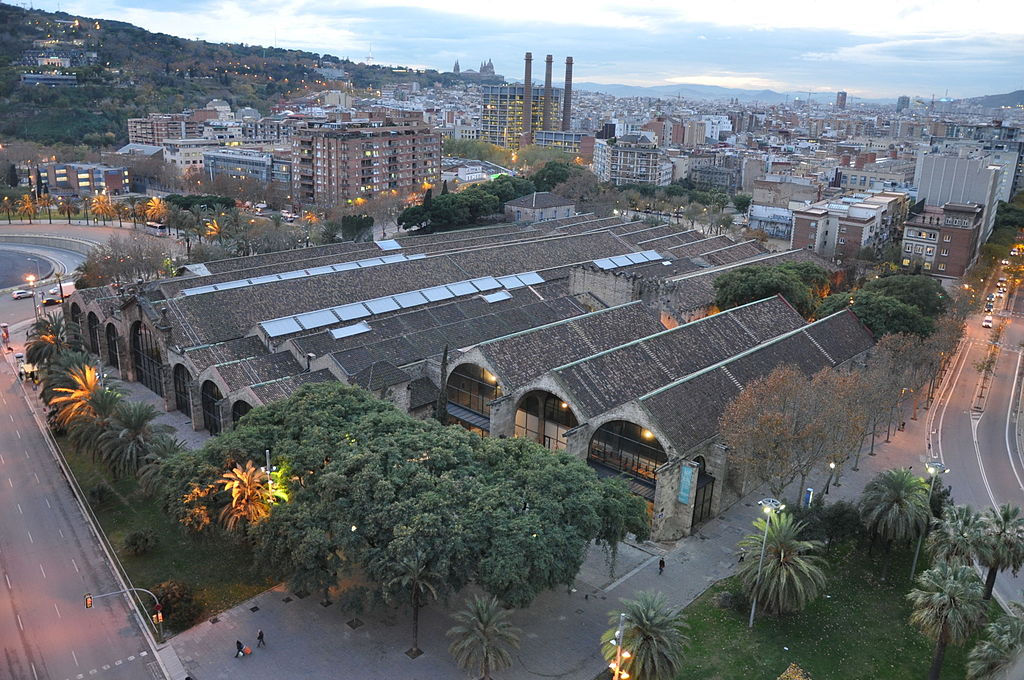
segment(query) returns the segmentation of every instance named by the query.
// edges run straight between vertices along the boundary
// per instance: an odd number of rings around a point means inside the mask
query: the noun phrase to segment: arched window
[[[173,371],[173,380],[175,400],[175,408],[180,412],[186,415],[191,419],[192,415],[191,406],[191,386],[193,378],[187,368],[182,364],[175,364]]]
[[[81,319],[81,309],[77,302],[70,305],[70,320],[76,324],[79,324]]]
[[[217,385],[212,381],[206,380],[201,387],[201,403],[204,427],[212,435],[220,434],[221,429],[219,403],[223,397]]]
[[[99,327],[100,323],[97,316],[94,312],[90,312],[87,316],[87,341],[89,351],[99,356]]]
[[[252,409],[252,405],[242,400],[238,400],[232,406],[232,422],[236,423],[246,414]]]
[[[162,375],[162,362],[159,347],[154,336],[142,323],[137,321],[131,327],[130,339],[132,358],[137,381],[141,383],[160,396],[164,396],[164,391]]]
[[[591,440],[588,452],[588,462],[626,474],[650,486],[650,496],[653,500],[653,488],[657,478],[657,468],[668,461],[662,446],[653,433],[639,425],[628,421],[617,420],[606,423],[596,431]]]
[[[515,436],[529,438],[553,450],[560,450],[566,448],[565,432],[577,426],[578,420],[569,405],[559,397],[546,391],[533,391],[524,396],[517,409],[515,423]]]
[[[447,384],[447,393],[449,402],[465,408],[477,414],[489,417],[490,413],[490,402],[501,395],[501,389],[498,385],[496,377],[484,368],[473,364],[464,364],[455,368],[450,374]]]
[[[107,349],[107,363],[115,368],[119,368],[119,358],[117,342],[118,339],[116,326],[112,323],[108,323],[105,330]]]

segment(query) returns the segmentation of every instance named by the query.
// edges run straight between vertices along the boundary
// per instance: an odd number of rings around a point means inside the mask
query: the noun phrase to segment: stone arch
[[[115,368],[119,368],[120,362],[118,348],[118,338],[117,329],[114,323],[107,323],[105,328],[106,352],[107,354],[106,363]]]
[[[514,436],[528,438],[539,443],[552,450],[561,450],[567,447],[565,432],[577,426],[579,423],[574,411],[565,399],[549,391],[537,389],[526,392],[516,404]]]
[[[210,435],[216,435],[221,432],[222,426],[220,412],[220,402],[224,398],[217,384],[211,380],[206,380],[201,387],[201,406],[204,428],[208,431]]]
[[[489,433],[490,425],[491,403],[502,395],[502,390],[495,376],[485,368],[473,363],[462,363],[451,370],[446,381],[446,391],[449,417],[471,430],[484,434]]]
[[[174,397],[175,408],[187,416],[191,419],[192,415],[192,402],[191,391],[193,378],[190,372],[185,365],[179,363],[174,366],[172,374],[173,380]]]
[[[70,316],[70,320],[76,324],[80,323],[82,311],[81,308],[77,302],[72,302],[69,309]]]
[[[157,339],[141,321],[137,321],[132,324],[130,332],[130,343],[135,379],[160,396],[164,396],[163,373],[162,359]]]
[[[715,485],[716,479],[708,472],[706,459],[699,455],[692,459],[697,468],[697,474],[693,494],[693,514],[691,522],[691,527],[695,526],[712,517]]]
[[[609,420],[596,429],[590,438],[587,454],[588,462],[598,468],[620,474],[624,474],[640,483],[633,486],[635,491],[652,501],[657,480],[657,469],[669,461],[664,447],[652,431],[637,423],[627,420]]]
[[[100,341],[99,330],[100,322],[98,317],[95,312],[90,311],[87,316],[87,328],[86,339],[88,350],[92,353],[98,356],[100,355]]]
[[[240,419],[250,411],[253,409],[252,405],[243,400],[236,400],[232,406],[231,415],[232,423],[237,424]]]

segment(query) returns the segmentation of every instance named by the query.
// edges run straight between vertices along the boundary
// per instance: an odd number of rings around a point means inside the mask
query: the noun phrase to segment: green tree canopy
[[[715,305],[722,310],[780,294],[804,316],[810,316],[814,311],[817,301],[810,289],[793,270],[780,267],[756,266],[740,268],[724,273],[715,280],[714,285],[716,290]]]
[[[824,299],[816,312],[817,317],[822,318],[849,307],[863,323],[878,337],[888,334],[904,333],[927,337],[932,331],[934,326],[932,319],[928,318],[917,308],[888,295],[868,290],[863,290],[848,294],[834,294]]]
[[[569,162],[561,161],[550,161],[530,176],[530,180],[534,183],[537,191],[551,191],[555,186],[564,182],[574,175],[583,171],[581,167]]]
[[[869,280],[862,289],[895,298],[900,301],[917,308],[925,317],[936,318],[946,310],[946,296],[939,281],[926,275],[896,274],[895,275]]]
[[[745,214],[747,211],[752,201],[752,196],[748,194],[740,193],[733,196],[732,202],[737,211],[737,212]]]

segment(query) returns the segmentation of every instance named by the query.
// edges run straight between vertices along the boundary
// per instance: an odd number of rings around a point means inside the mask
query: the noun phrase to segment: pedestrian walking
[[[259,628],[257,636],[257,647],[265,647],[264,632]]]
[[[243,656],[244,652],[244,645],[240,640],[236,640],[236,651],[235,658]]]
[[[663,572],[665,568],[666,564],[664,559],[660,557],[658,565],[658,573],[660,576]]]

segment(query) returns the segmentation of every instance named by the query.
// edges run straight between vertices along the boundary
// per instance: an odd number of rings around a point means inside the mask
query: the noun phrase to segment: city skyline
[[[890,5],[879,0],[861,3],[856,11],[815,7],[811,17],[804,4],[792,2],[767,6],[744,2],[724,13],[713,5],[679,8],[668,0],[654,0],[639,8],[619,7],[608,2],[551,6],[532,0],[518,3],[518,17],[511,17],[505,6],[475,6],[471,15],[418,0],[382,0],[347,2],[343,6],[299,0],[286,3],[182,0],[172,7],[154,0],[118,0],[100,7],[90,0],[60,3],[62,11],[130,22],[150,30],[209,41],[268,45],[331,54],[358,62],[372,55],[374,63],[449,70],[457,59],[465,70],[490,57],[498,74],[521,79],[523,51],[575,56],[577,81],[644,86],[702,84],[733,88],[793,92],[846,90],[851,97],[892,98],[902,95],[962,98],[1024,89],[1019,67],[1024,61],[1024,11],[1019,7],[1003,8],[996,23],[983,5],[966,16],[958,2],[939,0],[889,13]],[[46,0],[37,7],[57,10],[57,0]]]

